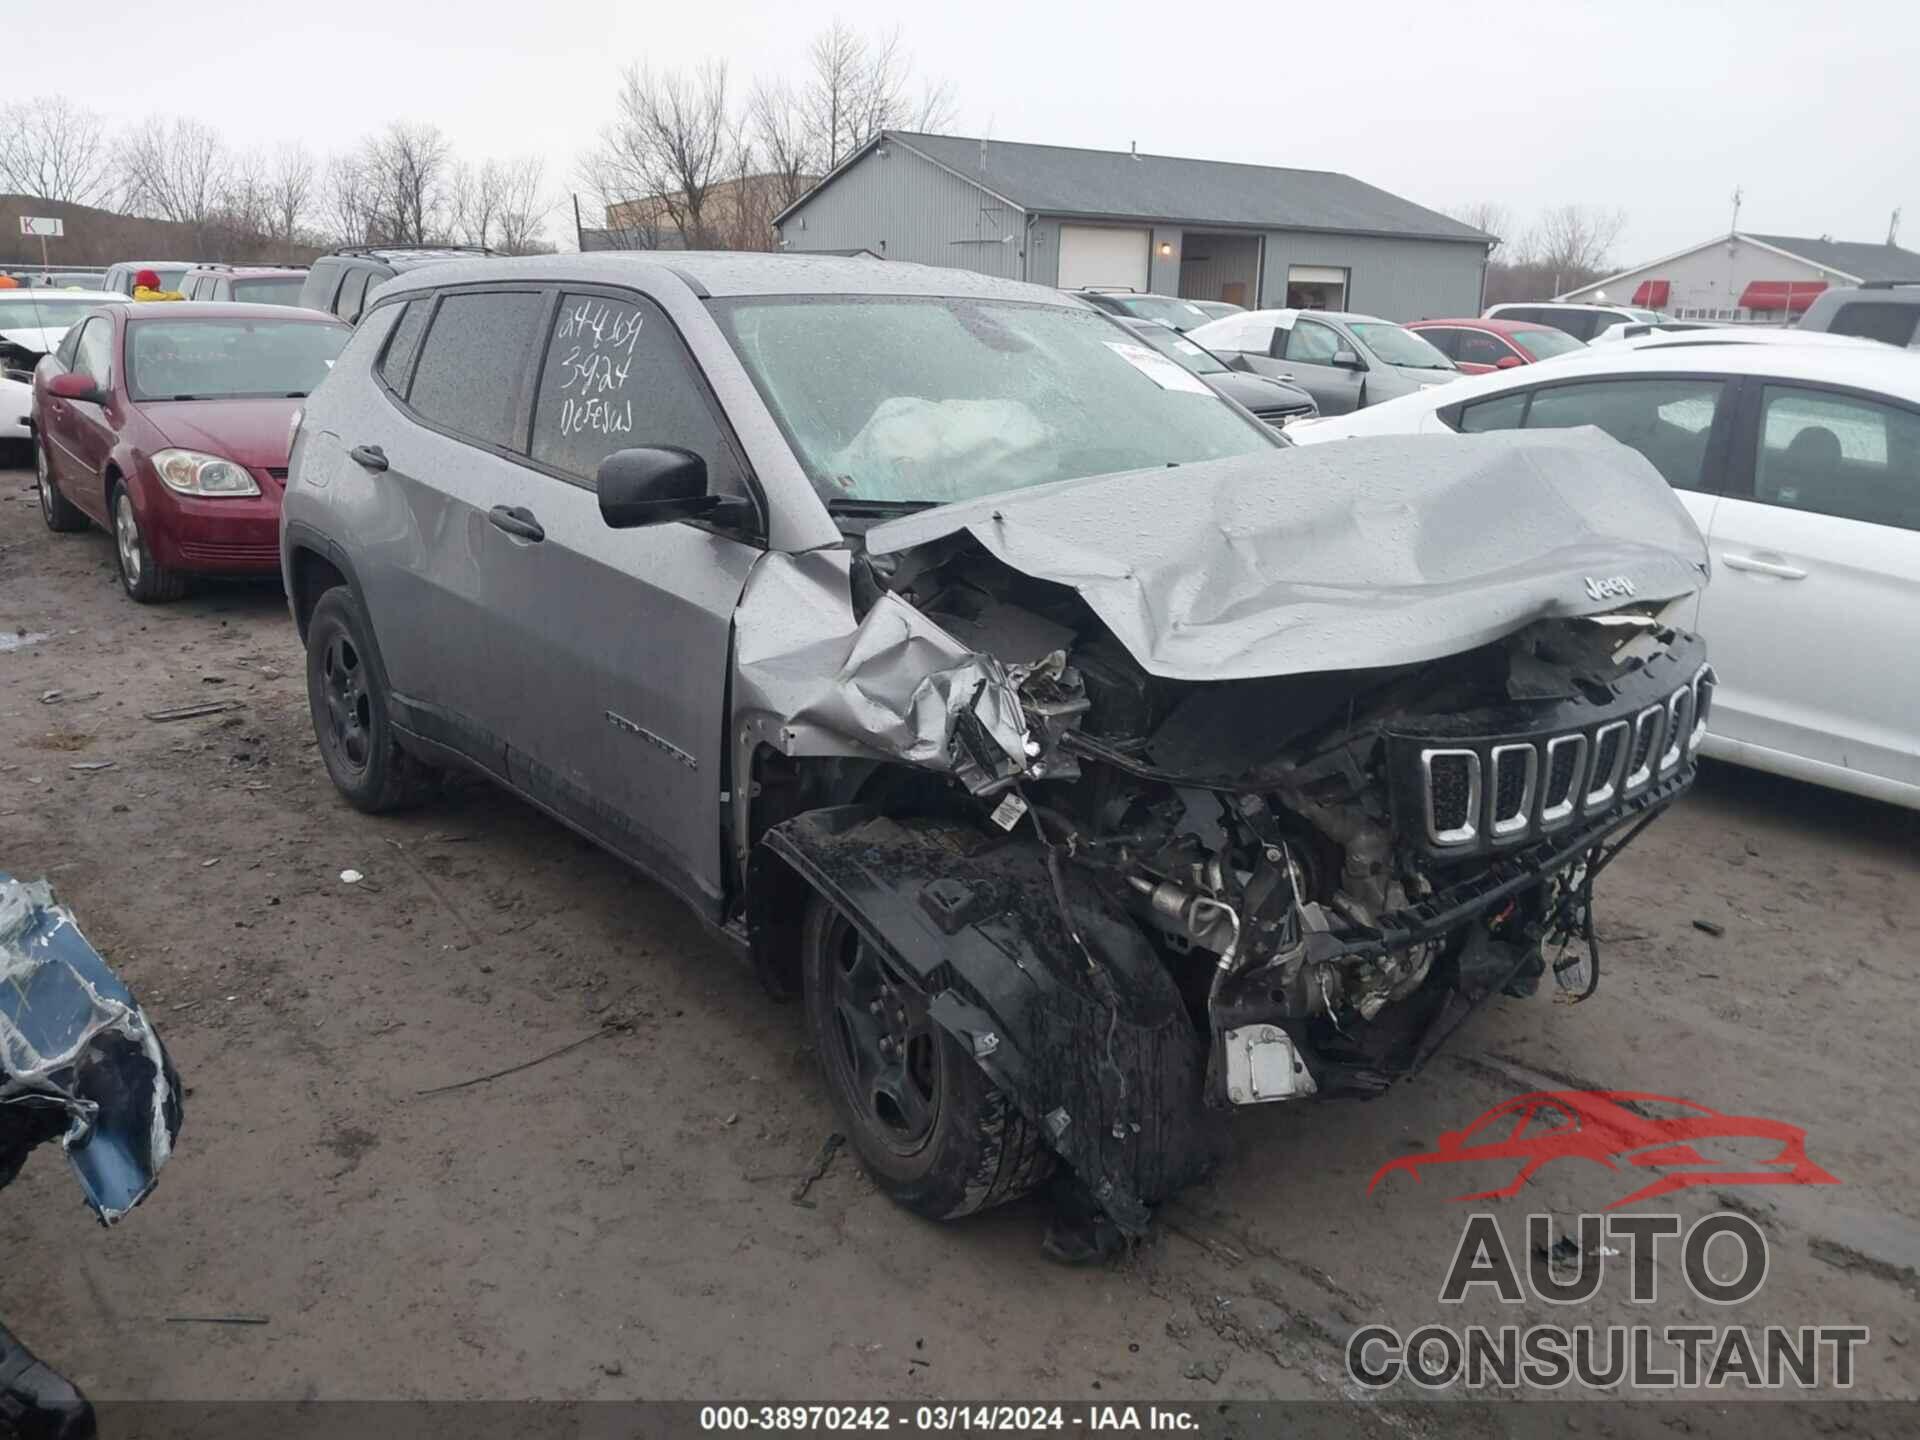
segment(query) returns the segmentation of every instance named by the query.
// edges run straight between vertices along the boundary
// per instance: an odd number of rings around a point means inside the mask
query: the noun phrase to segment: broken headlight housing
[[[259,486],[252,475],[240,464],[224,458],[183,449],[167,449],[156,453],[152,460],[155,471],[162,483],[177,493],[204,498],[255,496],[260,494]]]

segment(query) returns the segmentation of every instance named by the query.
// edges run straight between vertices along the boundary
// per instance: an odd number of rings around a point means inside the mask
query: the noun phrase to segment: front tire
[[[132,599],[141,604],[165,603],[179,598],[186,592],[187,580],[184,573],[158,565],[140,528],[129,492],[123,484],[116,482],[109,495],[109,509],[116,561],[123,587]]]
[[[437,774],[401,747],[393,727],[386,688],[371,656],[370,630],[358,600],[347,587],[328,589],[315,607],[307,628],[307,679],[311,716],[323,761],[336,788],[351,805],[365,813],[383,813],[416,805],[433,790]]]
[[[1038,1133],[994,1085],[960,1044],[928,1015],[927,997],[883,958],[832,903],[816,893],[809,902],[802,928],[802,968],[809,1023],[835,1108],[852,1145],[879,1189],[900,1205],[930,1219],[955,1219],[1013,1199],[1047,1178],[1054,1159]]]
[[[62,496],[56,487],[51,474],[50,459],[44,438],[36,433],[32,441],[38,491],[44,520],[49,530],[59,533],[71,533],[86,529],[88,522],[86,515]]]

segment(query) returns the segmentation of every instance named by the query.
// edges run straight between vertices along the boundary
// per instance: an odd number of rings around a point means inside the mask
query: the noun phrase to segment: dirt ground
[[[1532,1089],[1632,1088],[1799,1124],[1836,1187],[1692,1189],[1652,1204],[1690,1219],[1731,1204],[1760,1218],[1771,1243],[1766,1289],[1731,1316],[1692,1297],[1669,1261],[1656,1305],[1636,1308],[1618,1278],[1578,1318],[1608,1323],[1851,1322],[1871,1326],[1854,1395],[1915,1398],[1920,1364],[1911,1348],[1920,1230],[1914,1171],[1920,816],[1720,766],[1626,855],[1602,884],[1603,983],[1586,1005],[1501,999],[1477,1016],[1425,1073],[1376,1102],[1272,1107],[1236,1116],[1234,1161],[1166,1208],[1152,1242],[1112,1265],[1067,1270],[1042,1258],[1045,1207],[1031,1200],[953,1227],[922,1222],[882,1200],[843,1153],[800,1204],[791,1195],[833,1125],[797,1007],[777,1005],[667,894],[526,807],[476,782],[405,818],[368,819],[338,802],[313,749],[298,643],[277,585],[211,585],[168,607],[137,607],[117,588],[107,537],[46,532],[26,472],[0,471],[0,869],[47,879],[152,1013],[190,1091],[180,1147],[151,1200],[111,1233],[95,1226],[56,1150],[41,1150],[0,1201],[0,1317],[98,1399],[320,1398],[1335,1398],[1349,1394],[1341,1347],[1356,1324],[1510,1319],[1493,1300],[1443,1308],[1436,1294],[1470,1206],[1449,1203],[1454,1177],[1367,1189],[1375,1168]],[[1625,1193],[1622,1176],[1561,1161],[1501,1208],[1516,1244],[1522,1211],[1595,1209]],[[628,1024],[514,1076],[431,1096],[419,1092],[545,1055],[612,1020]],[[211,698],[239,702],[222,716],[154,724],[144,711]],[[170,1321],[170,1317],[264,1316],[247,1326]],[[1533,1299],[1521,1318],[1571,1322]]]

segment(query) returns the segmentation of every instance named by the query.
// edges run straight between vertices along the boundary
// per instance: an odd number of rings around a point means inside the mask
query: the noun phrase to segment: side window
[[[430,422],[485,444],[507,449],[515,443],[532,352],[547,297],[532,291],[449,294],[440,301],[421,353],[407,401],[413,409]]]
[[[423,298],[406,303],[402,308],[403,312],[394,326],[379,366],[379,373],[387,385],[398,395],[405,397],[413,363],[431,306],[431,298]]]
[[[1495,318],[1512,321],[1545,324],[1553,323],[1548,317],[1549,313],[1538,308],[1526,307],[1507,307],[1501,309]]]
[[[101,387],[106,387],[110,381],[111,322],[100,316],[87,321],[80,335],[72,368],[75,372],[88,375]]]
[[[1494,365],[1514,354],[1506,343],[1491,333],[1483,331],[1464,330],[1458,332],[1458,350],[1451,357],[1463,362],[1488,365]]]
[[[1920,306],[1885,302],[1866,302],[1856,301],[1840,305],[1829,327],[1831,333],[1871,338],[1902,347],[1914,346],[1920,339]]]
[[[360,317],[372,272],[364,267],[350,267],[345,274],[333,307],[334,313],[340,318],[350,323],[356,323]]]
[[[1335,352],[1343,346],[1337,334],[1327,326],[1301,318],[1296,322],[1289,335],[1284,354],[1286,360],[1331,366]]]
[[[1703,472],[1713,423],[1724,388],[1720,381],[1664,378],[1557,386],[1535,391],[1525,425],[1529,430],[1593,425],[1644,455],[1676,489],[1691,490],[1705,489]]]
[[[74,325],[67,330],[55,352],[57,363],[64,369],[70,371],[74,369],[75,357],[80,336],[84,326]]]
[[[663,311],[650,302],[572,293],[562,297],[536,392],[530,458],[591,485],[601,461],[616,450],[640,446],[674,446],[694,451],[706,460],[711,491],[734,494],[745,493],[742,468],[709,403],[695,365]]]
[[[1755,498],[1763,502],[1881,525],[1920,531],[1920,414],[1864,399],[1770,384],[1763,389],[1761,435],[1755,477]]]
[[[1460,346],[1465,332],[1451,327],[1421,327],[1414,332],[1437,349],[1448,358],[1456,360],[1460,358]]]
[[[1498,396],[1466,406],[1462,411],[1457,428],[1461,433],[1479,433],[1519,428],[1523,420],[1530,391],[1519,391]]]

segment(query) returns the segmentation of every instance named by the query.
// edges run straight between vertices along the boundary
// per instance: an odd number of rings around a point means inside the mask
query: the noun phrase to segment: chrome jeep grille
[[[1605,811],[1675,774],[1695,754],[1705,734],[1715,681],[1711,668],[1702,664],[1688,682],[1626,718],[1556,735],[1431,745],[1417,751],[1427,843],[1436,849],[1464,850],[1516,843]]]

